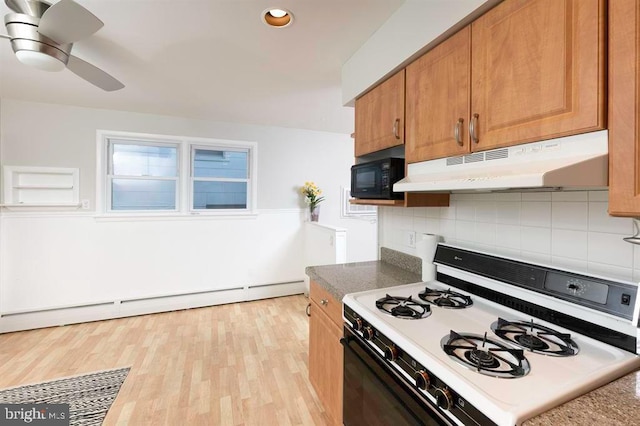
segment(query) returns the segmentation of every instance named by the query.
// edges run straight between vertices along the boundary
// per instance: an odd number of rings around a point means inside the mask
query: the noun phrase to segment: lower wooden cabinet
[[[342,425],[343,385],[343,348],[340,341],[343,335],[341,313],[337,323],[336,312],[341,312],[342,303],[337,301],[316,283],[311,281],[311,302],[309,328],[309,378],[332,424]]]

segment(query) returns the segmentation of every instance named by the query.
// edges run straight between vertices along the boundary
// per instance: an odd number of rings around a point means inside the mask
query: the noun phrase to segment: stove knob
[[[415,378],[416,386],[421,389],[426,391],[429,387],[430,383],[430,378],[426,371],[425,370],[421,370],[416,372],[414,378]]]
[[[362,331],[364,325],[362,319],[358,318],[356,318],[353,325],[355,330],[358,331]]]
[[[435,395],[438,406],[444,410],[448,410],[453,407],[453,398],[449,389],[445,388],[435,388]]]
[[[397,358],[399,354],[398,348],[394,345],[390,345],[385,348],[384,353],[385,358],[390,361],[395,361]]]
[[[363,335],[363,337],[367,340],[371,340],[374,336],[374,332],[373,328],[369,326],[365,326],[362,331]]]

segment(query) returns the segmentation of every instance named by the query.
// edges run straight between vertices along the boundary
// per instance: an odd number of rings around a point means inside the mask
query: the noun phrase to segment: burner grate
[[[487,338],[487,332],[483,336],[469,333],[461,334],[452,330],[449,335],[444,337],[441,341],[441,346],[444,351],[457,362],[468,368],[475,370],[479,373],[489,376],[501,378],[515,378],[524,376],[530,372],[529,362],[525,357],[522,349],[515,349],[493,340]]]
[[[579,347],[572,339],[570,334],[558,332],[550,328],[533,322],[533,318],[530,322],[520,321],[509,321],[498,317],[498,320],[491,325],[491,328],[496,335],[505,340],[531,352],[560,357],[576,355],[579,351]]]
[[[420,319],[428,317],[431,313],[430,306],[422,303],[419,301],[414,301],[411,296],[407,297],[395,297],[387,294],[386,296],[376,301],[376,307],[382,311],[395,317],[406,319]]]
[[[457,292],[451,291],[450,289],[444,290],[433,289],[426,287],[424,291],[418,294],[419,298],[429,303],[440,307],[452,309],[463,309],[472,305],[473,303],[470,297]]]

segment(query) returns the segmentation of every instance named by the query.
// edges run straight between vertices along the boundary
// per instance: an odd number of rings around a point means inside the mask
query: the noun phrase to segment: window
[[[174,144],[168,144],[110,139],[108,143],[109,160],[108,186],[107,190],[110,210],[115,211],[130,211],[149,210],[172,211],[177,210],[178,192],[178,179],[179,163],[178,146]]]
[[[168,138],[163,136],[130,134],[98,131],[99,171],[98,181],[101,188],[99,202],[106,213],[164,214],[168,213],[189,214],[201,214],[206,213],[231,214],[251,213],[256,206],[255,184],[257,147],[256,143],[206,139],[184,138]]]
[[[192,195],[192,209],[196,210],[207,209],[246,209],[248,205],[249,165],[249,149],[222,149],[199,147],[192,147],[191,157]]]

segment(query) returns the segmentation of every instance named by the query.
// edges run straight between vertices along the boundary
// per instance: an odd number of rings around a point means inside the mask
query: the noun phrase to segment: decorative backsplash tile
[[[385,207],[379,209],[379,245],[415,255],[415,248],[406,245],[404,234],[408,231],[439,234],[448,242],[532,261],[628,281],[640,281],[640,247],[624,242],[622,238],[633,233],[632,219],[611,217],[607,213],[608,191],[547,192],[452,194],[450,207],[420,208],[401,208]]]

